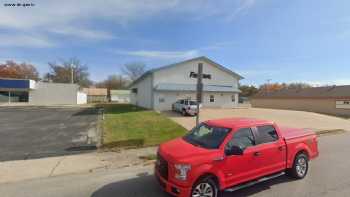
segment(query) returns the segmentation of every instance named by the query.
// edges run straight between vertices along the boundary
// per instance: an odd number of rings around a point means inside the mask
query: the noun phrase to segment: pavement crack
[[[48,177],[51,177],[56,169],[60,164],[66,157],[62,157],[64,158],[60,159],[52,169]]]

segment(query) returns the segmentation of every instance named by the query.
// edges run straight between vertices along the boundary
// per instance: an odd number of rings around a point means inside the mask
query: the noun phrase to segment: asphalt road
[[[97,110],[93,108],[79,108],[75,107],[67,108],[31,107],[0,107],[0,161],[38,158],[43,157],[65,155],[88,151],[95,148],[95,143],[92,137],[96,136],[97,114]]]
[[[97,172],[83,174],[53,177],[49,178],[32,180],[0,185],[0,193],[2,197],[66,197],[165,197],[170,197],[161,191],[151,173],[153,168],[149,166],[147,167],[135,167],[126,169],[112,170],[104,170]],[[230,193],[225,193],[223,197],[243,197],[247,196],[262,197],[280,196],[297,197],[310,197],[341,196],[348,197],[350,192],[350,160],[349,156],[350,150],[350,133],[326,136],[320,138],[320,157],[311,163],[311,167],[308,175],[305,179],[297,181],[284,176],[238,191]],[[148,174],[143,173],[148,172]]]

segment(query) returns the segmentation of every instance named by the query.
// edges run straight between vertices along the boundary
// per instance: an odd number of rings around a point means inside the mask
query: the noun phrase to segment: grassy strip
[[[103,125],[104,129],[103,139],[104,147],[144,147],[157,145],[165,141],[184,135],[187,131],[186,129],[163,115],[153,111],[127,104],[104,104],[99,107],[103,107],[105,112],[105,117]]]

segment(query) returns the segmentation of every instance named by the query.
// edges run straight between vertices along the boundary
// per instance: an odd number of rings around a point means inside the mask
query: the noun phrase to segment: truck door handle
[[[278,147],[279,152],[280,151],[283,151],[284,150],[284,146],[282,146]]]
[[[261,154],[261,152],[256,152],[255,151],[254,156],[260,156]]]

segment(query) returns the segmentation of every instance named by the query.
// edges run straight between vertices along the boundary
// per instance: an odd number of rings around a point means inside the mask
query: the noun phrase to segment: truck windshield
[[[195,101],[189,101],[189,104],[192,105],[197,105],[197,102]]]
[[[219,147],[231,129],[211,126],[203,123],[198,126],[194,128],[186,135],[183,138],[185,141],[194,145],[209,149],[215,149],[219,148]]]

